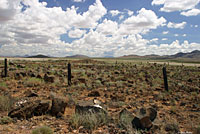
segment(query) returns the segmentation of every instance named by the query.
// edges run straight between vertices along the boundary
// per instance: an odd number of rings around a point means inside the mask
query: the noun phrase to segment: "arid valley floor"
[[[4,61],[2,57],[0,61],[0,72],[2,72],[0,80],[0,134],[30,134],[36,129],[45,126],[50,129],[56,134],[74,134],[83,133],[106,134],[174,134],[178,133],[189,134],[200,134],[200,69],[199,64],[195,64],[191,65],[186,63],[177,65],[169,63],[164,65],[159,63],[135,61],[127,60],[128,61],[113,59],[114,60],[100,59],[65,59],[63,58],[54,60],[52,59],[35,59],[31,60],[8,58],[8,76],[4,78]],[[96,108],[101,107],[107,114],[101,117],[98,113],[84,115],[80,114],[76,112],[76,106],[85,103],[93,102],[95,100],[101,103]],[[148,112],[149,108],[154,110],[156,114],[149,114],[149,119],[142,124],[144,129],[139,129],[133,124],[135,117],[139,114]],[[52,107],[49,113],[48,108],[54,106],[55,102],[52,103],[52,98],[59,98],[64,104],[64,110],[52,115]],[[168,79],[169,91],[164,90],[162,66],[166,66]],[[68,86],[68,63],[71,63],[72,79],[72,84]],[[42,112],[36,114],[37,110]],[[48,106],[45,111],[45,106]]]

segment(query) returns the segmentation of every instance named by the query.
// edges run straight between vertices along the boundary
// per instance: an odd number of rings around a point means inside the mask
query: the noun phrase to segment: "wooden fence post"
[[[4,66],[4,74],[5,72],[4,77],[7,77],[7,59],[5,57]]]
[[[71,82],[71,65],[72,64],[68,63],[68,84],[70,87],[72,83]]]
[[[163,72],[164,84],[165,90],[168,91],[168,82],[167,78],[166,67],[163,67]]]

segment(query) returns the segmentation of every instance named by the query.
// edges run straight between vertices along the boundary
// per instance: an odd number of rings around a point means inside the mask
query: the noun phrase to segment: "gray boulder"
[[[95,100],[86,101],[82,101],[78,103],[75,107],[75,113],[80,114],[100,114],[98,113],[102,114],[102,113],[107,115],[107,112],[103,105],[100,101],[95,99]]]

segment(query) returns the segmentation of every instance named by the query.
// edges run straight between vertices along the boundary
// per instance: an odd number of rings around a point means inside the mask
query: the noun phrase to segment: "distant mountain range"
[[[200,59],[200,51],[198,50],[193,51],[188,53],[182,53],[182,52],[172,55],[166,55],[162,56],[156,55],[147,55],[143,56],[133,55],[125,55],[121,57],[118,58],[138,58],[153,59],[177,59],[181,58],[196,59]]]
[[[182,53],[182,52],[172,55],[166,55],[162,56],[156,55],[155,54],[142,56],[136,55],[126,55],[119,57],[115,57],[117,58],[132,59],[130,58],[137,59],[150,59],[154,60],[165,59],[191,59],[200,60],[200,51],[198,50],[197,50],[190,52],[186,53]],[[53,58],[52,56],[48,56],[40,54],[36,55],[30,56],[29,55],[21,56],[15,56],[13,57],[17,57],[34,58]],[[90,58],[90,57],[85,55],[81,55],[77,54],[78,55],[67,56],[64,58],[74,58],[83,59]],[[113,57],[103,57],[106,58],[115,58]],[[10,56],[5,56],[7,57],[8,57]],[[4,57],[4,56],[0,56],[3,57]]]
[[[156,58],[161,56],[157,55],[151,54],[153,55],[138,56],[140,55],[125,55],[118,58]]]
[[[40,55],[28,56],[24,56],[27,58],[50,58],[50,57],[45,55],[39,54]]]
[[[85,55],[73,55],[71,56],[66,56],[66,58],[91,58]]]
[[[181,52],[174,55],[168,56],[166,56],[166,58],[170,58],[168,59],[173,58],[193,58],[198,59],[199,58],[200,60],[200,51],[198,50],[193,51],[188,53],[183,53]]]

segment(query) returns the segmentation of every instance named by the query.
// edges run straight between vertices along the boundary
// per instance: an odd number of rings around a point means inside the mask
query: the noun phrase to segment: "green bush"
[[[4,82],[0,82],[0,90],[4,90],[7,89],[7,84]]]
[[[53,131],[50,127],[44,126],[37,128],[32,131],[32,134],[53,134]]]
[[[0,87],[7,87],[6,83],[4,82],[0,82]]]
[[[42,79],[36,78],[29,78],[26,82],[25,80],[25,85],[29,87],[40,86],[45,83],[44,82]]]
[[[95,84],[97,87],[102,86],[102,84],[100,80],[95,80]]]
[[[200,124],[196,129],[196,133],[199,134],[200,134]]]
[[[95,113],[97,114],[93,113],[95,114],[87,113],[89,114],[76,114],[72,115],[71,120],[70,118],[70,123],[72,127],[76,129],[80,127],[81,126],[82,126],[87,129],[92,130],[93,130],[102,125],[103,125],[107,124],[108,120],[107,115],[104,113]]]
[[[1,125],[5,124],[9,124],[9,123],[13,122],[13,119],[7,116],[3,116],[5,117],[0,118],[0,123]]]
[[[0,95],[0,111],[7,111],[11,110],[12,107],[14,103],[14,99],[10,96],[8,96]]]

